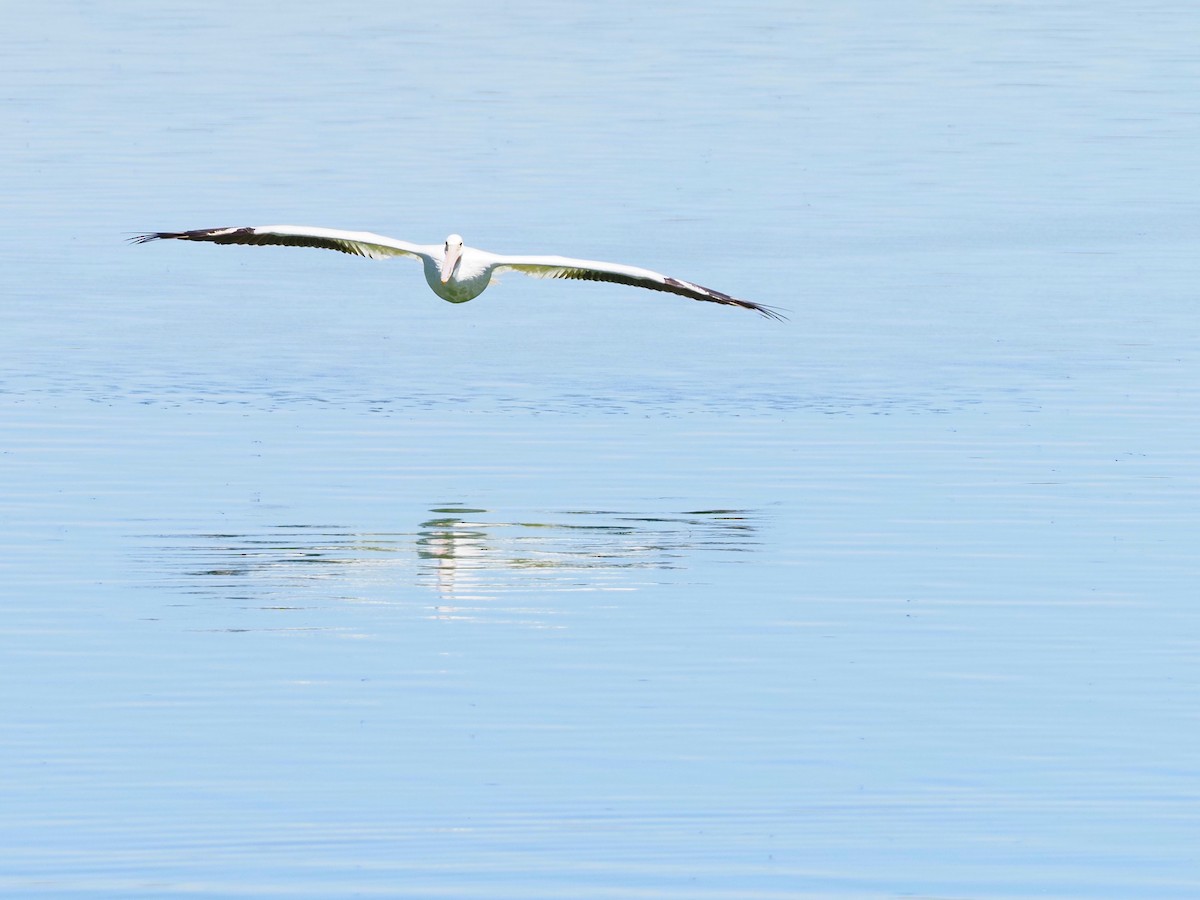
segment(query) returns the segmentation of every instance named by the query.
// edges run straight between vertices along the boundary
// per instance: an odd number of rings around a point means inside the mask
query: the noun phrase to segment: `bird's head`
[[[445,240],[443,261],[441,268],[441,281],[444,285],[449,281],[461,257],[463,246],[463,238],[456,234],[452,234]]]

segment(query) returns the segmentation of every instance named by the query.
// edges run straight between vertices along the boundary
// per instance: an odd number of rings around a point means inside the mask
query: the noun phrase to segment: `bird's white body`
[[[493,275],[501,263],[500,258],[487,252],[463,246],[461,238],[451,235],[444,245],[424,248],[427,252],[421,254],[425,278],[432,290],[441,298],[454,303],[466,302],[478,296],[489,286]],[[452,248],[458,247],[456,259],[451,258]]]
[[[421,259],[426,280],[436,295],[452,303],[463,303],[475,298],[486,289],[497,271],[511,270],[540,278],[562,278],[615,282],[676,294],[694,299],[750,309],[770,318],[783,318],[777,310],[649,270],[620,264],[553,256],[501,255],[465,246],[459,235],[450,235],[443,244],[419,245],[376,234],[306,226],[281,225],[206,229],[181,232],[160,232],[136,236],[133,241],[140,243],[161,239],[177,239],[218,243],[286,245],[318,247],[378,259],[399,256]]]

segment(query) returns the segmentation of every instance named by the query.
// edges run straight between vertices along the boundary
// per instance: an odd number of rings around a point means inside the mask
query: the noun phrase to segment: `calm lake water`
[[[1200,224],[1200,18],[1188,4],[837,4],[835,8],[766,2],[727,8],[626,2],[430,5],[67,3],[10,10],[0,42],[0,271],[0,894],[16,897],[955,898],[1200,897],[1200,335],[1197,324]],[[369,230],[427,243],[454,231],[493,251],[558,253],[644,265],[790,311],[788,323],[621,286],[536,281],[513,275],[462,307],[437,300],[412,262],[371,262],[313,250],[122,243],[138,231],[287,222]]]

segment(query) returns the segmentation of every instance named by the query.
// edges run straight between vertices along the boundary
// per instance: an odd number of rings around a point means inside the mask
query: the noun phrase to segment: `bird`
[[[452,303],[464,303],[482,294],[496,273],[511,270],[537,278],[559,278],[617,283],[680,295],[691,299],[751,310],[769,319],[782,320],[786,318],[778,309],[738,298],[712,289],[636,266],[556,256],[497,254],[466,246],[458,234],[450,234],[442,244],[416,244],[373,233],[307,226],[275,225],[270,226],[226,227],[140,234],[128,239],[138,244],[159,240],[201,241],[222,244],[305,246],[328,249],[374,259],[405,257],[421,259],[426,280],[436,295]]]

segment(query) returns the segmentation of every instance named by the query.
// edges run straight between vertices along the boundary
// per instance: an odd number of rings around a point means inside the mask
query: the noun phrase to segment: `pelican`
[[[752,310],[768,318],[779,320],[785,318],[774,308],[736,298],[721,292],[646,269],[620,264],[553,256],[500,255],[466,246],[459,235],[451,234],[442,244],[424,245],[411,243],[376,234],[307,226],[275,225],[271,226],[230,227],[142,234],[129,239],[135,243],[171,239],[229,244],[302,246],[322,248],[375,259],[399,256],[420,259],[430,288],[441,298],[453,303],[467,302],[482,293],[496,273],[511,270],[538,278],[559,278],[612,282],[676,294],[693,299]]]

